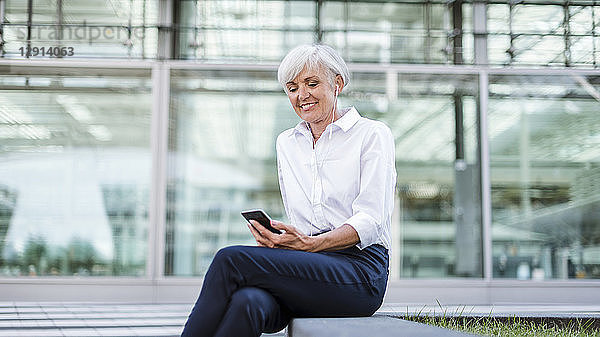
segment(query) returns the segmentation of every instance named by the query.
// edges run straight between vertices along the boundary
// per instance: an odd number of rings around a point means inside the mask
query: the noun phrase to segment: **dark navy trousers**
[[[362,250],[354,247],[333,252],[309,252],[252,246],[234,246],[223,248],[217,252],[206,274],[199,297],[185,325],[182,336],[207,337],[258,337],[263,332],[276,332],[284,328],[292,317],[325,317],[370,316],[381,306],[388,279],[388,251],[382,245],[372,245]]]

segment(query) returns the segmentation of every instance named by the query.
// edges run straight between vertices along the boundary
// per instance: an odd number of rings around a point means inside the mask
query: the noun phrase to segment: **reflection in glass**
[[[596,66],[599,61],[598,46],[594,44],[593,39],[597,35],[598,19],[600,12],[598,4],[589,1],[576,4],[563,3],[545,4],[511,2],[506,4],[488,4],[487,9],[489,34],[488,38],[489,60],[491,64],[532,65],[573,66]]]
[[[119,70],[121,77],[105,76],[102,71],[91,69],[71,69],[66,76],[30,74],[21,76],[17,68],[0,79],[0,276],[72,275],[143,275],[145,270],[148,200],[150,177],[150,159],[149,138],[150,102],[149,73],[145,71],[124,75],[127,71]]]
[[[348,95],[352,102],[364,116],[381,120],[390,126],[395,137],[396,153],[396,169],[398,174],[396,208],[392,231],[393,239],[391,277],[420,278],[463,276],[468,277],[481,277],[481,252],[479,200],[479,180],[476,135],[476,78],[471,76],[448,76],[437,74],[397,74],[396,82],[393,74],[353,73],[354,82]],[[462,116],[462,123],[458,134],[454,123],[457,112]],[[456,147],[457,133],[462,145],[461,154],[457,156]]]
[[[452,42],[448,37],[451,23],[448,19],[450,14],[447,5],[430,3],[417,4],[413,3],[390,2],[386,3],[352,2],[337,2],[329,1],[323,3],[322,10],[323,42],[336,47],[344,56],[347,61],[355,62],[394,63],[445,63],[452,59],[450,48]]]
[[[598,76],[573,75],[569,76],[492,76],[490,85],[489,130],[491,153],[491,163],[493,222],[493,277],[531,279],[599,278],[600,274],[600,135]]]
[[[268,71],[174,71],[172,83],[171,120],[167,212],[166,275],[203,275],[217,250],[228,244],[255,244],[239,212],[244,209],[263,208],[274,218],[286,221],[277,180],[274,145],[276,137],[282,130],[295,126],[298,120],[285,95],[275,80],[275,73]],[[410,277],[481,276],[479,201],[475,108],[476,78],[471,76],[455,76],[356,72],[352,74],[353,81],[340,97],[340,106],[355,105],[363,116],[383,121],[391,127],[396,139],[396,154],[398,177],[397,213],[393,217],[394,237],[391,269],[393,277]],[[454,117],[458,110],[463,118],[461,130],[463,148],[460,162],[455,159],[455,128]],[[455,179],[461,179],[461,188],[455,188]],[[457,216],[456,207],[467,210]],[[454,169],[456,161],[460,163],[458,171]]]
[[[157,55],[159,0],[103,1],[87,1],[73,0],[51,1],[32,1],[31,29],[28,30],[29,9],[28,1],[16,0],[5,0],[5,20],[1,20],[3,31],[5,58],[24,58],[19,48],[28,46],[35,47],[72,47],[73,54],[65,58],[93,57],[126,58],[155,58]],[[39,54],[36,58],[44,58],[57,57]]]
[[[320,41],[336,47],[348,62],[417,63],[448,63],[452,58],[452,33],[451,10],[447,3],[440,1],[434,2],[414,3],[391,2],[383,3],[328,1],[320,3],[316,1],[208,1],[185,0],[180,2],[182,16],[178,40],[179,58],[208,60],[222,62],[236,62],[279,61],[289,49],[300,44]],[[466,38],[466,47],[459,51],[467,62],[472,62],[471,32],[470,5],[464,4],[463,34]]]
[[[276,79],[276,72],[210,71],[173,71],[170,127],[167,214],[166,275],[203,275],[217,250],[222,247],[234,244],[256,244],[239,212],[244,209],[263,208],[272,218],[286,221],[278,185],[275,152],[275,139],[280,132],[295,125],[299,121]]]
[[[315,11],[316,1],[201,1],[185,0],[180,2],[181,22],[179,30],[179,58],[188,59],[197,59],[219,61],[278,61],[284,56],[286,51],[302,43],[314,43]]]

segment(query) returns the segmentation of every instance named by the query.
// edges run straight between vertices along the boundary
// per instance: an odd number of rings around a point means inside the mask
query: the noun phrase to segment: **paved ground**
[[[106,336],[178,336],[191,308],[191,304],[125,304],[71,303],[40,303],[0,302],[0,336]],[[509,316],[514,315],[528,317],[550,316],[555,317],[589,317],[600,318],[600,306],[522,305],[474,306],[445,306],[441,308],[436,305],[412,305],[390,304],[381,308],[379,313],[387,315],[422,314],[445,314],[478,316],[485,315]],[[285,336],[284,332],[262,336]]]
[[[19,303],[5,302],[0,304],[0,336],[33,336],[37,337],[44,336],[179,336],[186,319],[191,309],[191,304],[102,304],[68,303]],[[285,336],[284,332],[279,334],[266,334],[262,336]]]

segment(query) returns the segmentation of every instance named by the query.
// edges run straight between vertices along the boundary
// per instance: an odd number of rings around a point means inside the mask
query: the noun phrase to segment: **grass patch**
[[[437,315],[423,314],[423,308],[418,314],[406,314],[400,318],[449,329],[486,336],[511,337],[600,337],[600,320],[594,319],[538,317],[494,317],[491,312],[488,316],[478,317],[468,315],[464,315],[465,306],[459,311],[448,314],[438,301],[439,308],[443,310]]]
[[[593,319],[583,320],[579,319],[563,320],[556,321],[550,318],[532,318],[510,317],[503,318],[489,317],[456,317],[410,316],[408,317],[401,317],[404,319],[455,330],[487,336],[508,337],[586,337],[600,337],[600,329],[596,328]]]

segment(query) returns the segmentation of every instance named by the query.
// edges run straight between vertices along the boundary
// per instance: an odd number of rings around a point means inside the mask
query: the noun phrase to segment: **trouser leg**
[[[216,254],[205,277],[201,292],[194,308],[188,319],[182,336],[213,336],[224,317],[233,294],[240,288],[249,286],[263,289],[273,296],[281,306],[289,310],[295,317],[326,316],[369,316],[381,305],[387,279],[387,261],[384,269],[378,270],[374,267],[363,265],[354,258],[336,254],[316,253],[260,247],[234,246],[222,249]]]
[[[181,337],[212,337],[215,333],[222,319],[230,301],[232,294],[237,290],[244,285],[243,278],[236,266],[236,262],[226,252],[228,247],[218,251],[213,260],[204,278],[200,294],[186,322]]]
[[[276,332],[281,330],[287,325],[289,318],[282,309],[273,296],[263,289],[252,287],[245,287],[238,290],[233,294],[227,310],[214,337],[255,337],[260,336],[262,332]]]

